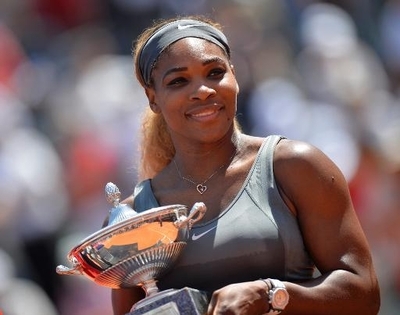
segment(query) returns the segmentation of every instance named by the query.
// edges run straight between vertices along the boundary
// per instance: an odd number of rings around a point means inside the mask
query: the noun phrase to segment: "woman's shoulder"
[[[274,154],[274,170],[275,176],[281,184],[286,183],[286,184],[295,186],[309,184],[317,184],[323,181],[329,181],[333,178],[340,179],[340,183],[344,183],[344,177],[338,166],[319,148],[307,142],[297,140],[285,139],[281,139],[277,145]]]
[[[258,152],[263,145],[268,143],[268,141],[276,143],[274,151],[274,162],[284,161],[287,162],[291,160],[293,161],[308,160],[323,153],[316,147],[306,142],[287,138],[283,136],[276,135],[272,135],[265,137],[257,137],[249,135],[242,136],[244,145],[248,151],[253,151]]]
[[[277,184],[286,203],[296,216],[300,210],[309,213],[316,213],[322,209],[328,212],[332,211],[332,207],[327,207],[325,203],[329,203],[333,205],[337,204],[339,199],[337,196],[345,196],[347,193],[347,184],[343,174],[337,165],[324,153],[319,148],[309,143],[295,140],[283,139],[277,144],[274,156],[274,174]],[[314,202],[316,193],[321,203]]]
[[[307,142],[291,139],[283,138],[277,143],[274,155],[274,163],[276,164],[283,163],[290,166],[292,162],[294,165],[301,164],[303,165],[308,164],[313,164],[317,163],[317,165],[321,163],[332,163],[328,156],[315,146]]]
[[[133,191],[131,195],[127,196],[126,198],[122,200],[121,204],[125,204],[131,207],[135,206],[134,205],[135,199],[139,194],[148,193],[149,188],[151,191],[150,180],[151,179],[145,179],[140,181],[139,181],[135,186]]]
[[[256,137],[252,136],[244,136],[245,150],[249,156],[252,153],[256,154],[264,144],[269,145],[273,150],[273,158],[275,171],[282,169],[286,171],[291,171],[302,168],[306,171],[307,167],[313,168],[328,167],[333,165],[333,163],[328,156],[315,146],[307,142],[291,139],[281,136]]]

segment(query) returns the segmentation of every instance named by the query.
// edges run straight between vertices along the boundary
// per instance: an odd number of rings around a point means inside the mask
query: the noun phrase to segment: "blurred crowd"
[[[59,263],[70,267],[66,254],[84,238],[99,229],[110,207],[103,194],[106,182],[115,182],[125,197],[130,194],[137,180],[136,168],[138,135],[141,110],[149,104],[133,76],[132,45],[137,35],[155,19],[186,14],[204,14],[220,22],[229,38],[240,87],[238,118],[246,132],[256,135],[281,134],[290,138],[307,141],[319,147],[336,162],[347,178],[357,212],[371,246],[382,290],[381,315],[399,315],[400,302],[400,0],[340,0],[335,1],[283,0],[0,0],[0,315],[111,315],[110,290],[79,276],[59,276],[54,270]]]

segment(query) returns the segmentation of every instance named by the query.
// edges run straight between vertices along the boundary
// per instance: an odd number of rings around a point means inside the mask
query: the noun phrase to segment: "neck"
[[[208,146],[202,146],[192,147],[189,149],[185,148],[185,150],[177,150],[174,159],[174,163],[179,171],[181,177],[188,178],[196,182],[202,182],[208,178],[214,172],[220,168],[228,167],[232,162],[240,150],[240,133],[235,131],[229,139],[222,139],[219,143],[214,143],[212,147]]]

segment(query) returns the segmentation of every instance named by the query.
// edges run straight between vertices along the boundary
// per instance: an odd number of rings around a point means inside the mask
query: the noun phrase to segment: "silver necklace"
[[[231,162],[236,154],[236,149],[229,159],[227,163],[225,163],[222,165],[207,178],[207,179],[200,183],[197,183],[192,180],[189,178],[182,176],[182,175],[176,163],[175,159],[173,159],[174,164],[177,172],[180,178],[189,182],[195,185],[196,187],[197,192],[201,194],[202,196],[207,189],[208,188],[205,184],[215,175],[223,168]]]

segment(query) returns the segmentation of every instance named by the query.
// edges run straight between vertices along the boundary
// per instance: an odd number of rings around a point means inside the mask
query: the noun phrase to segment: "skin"
[[[161,56],[153,73],[154,86],[146,90],[152,110],[165,116],[176,151],[175,160],[182,174],[201,182],[221,166],[225,164],[236,150],[234,159],[208,182],[209,190],[199,197],[192,184],[180,179],[172,162],[151,181],[156,197],[161,205],[180,203],[191,205],[202,200],[208,208],[204,221],[214,218],[232,201],[250,170],[263,139],[233,132],[232,122],[236,112],[236,100],[239,90],[233,68],[222,50],[217,46],[202,39],[185,38],[171,45],[167,53]],[[282,197],[299,222],[306,246],[321,273],[321,277],[302,283],[284,282],[290,295],[290,302],[282,314],[342,314],[377,314],[379,307],[379,289],[367,242],[356,216],[345,179],[336,165],[318,149],[306,143],[284,139],[279,142],[274,153],[274,166],[275,178]],[[250,315],[266,313],[269,307],[266,295],[267,285],[261,280],[230,284],[214,292],[208,308],[208,314]],[[115,315],[127,314],[134,303],[144,296],[141,288],[114,290],[112,294]],[[132,205],[132,197],[124,201]]]

